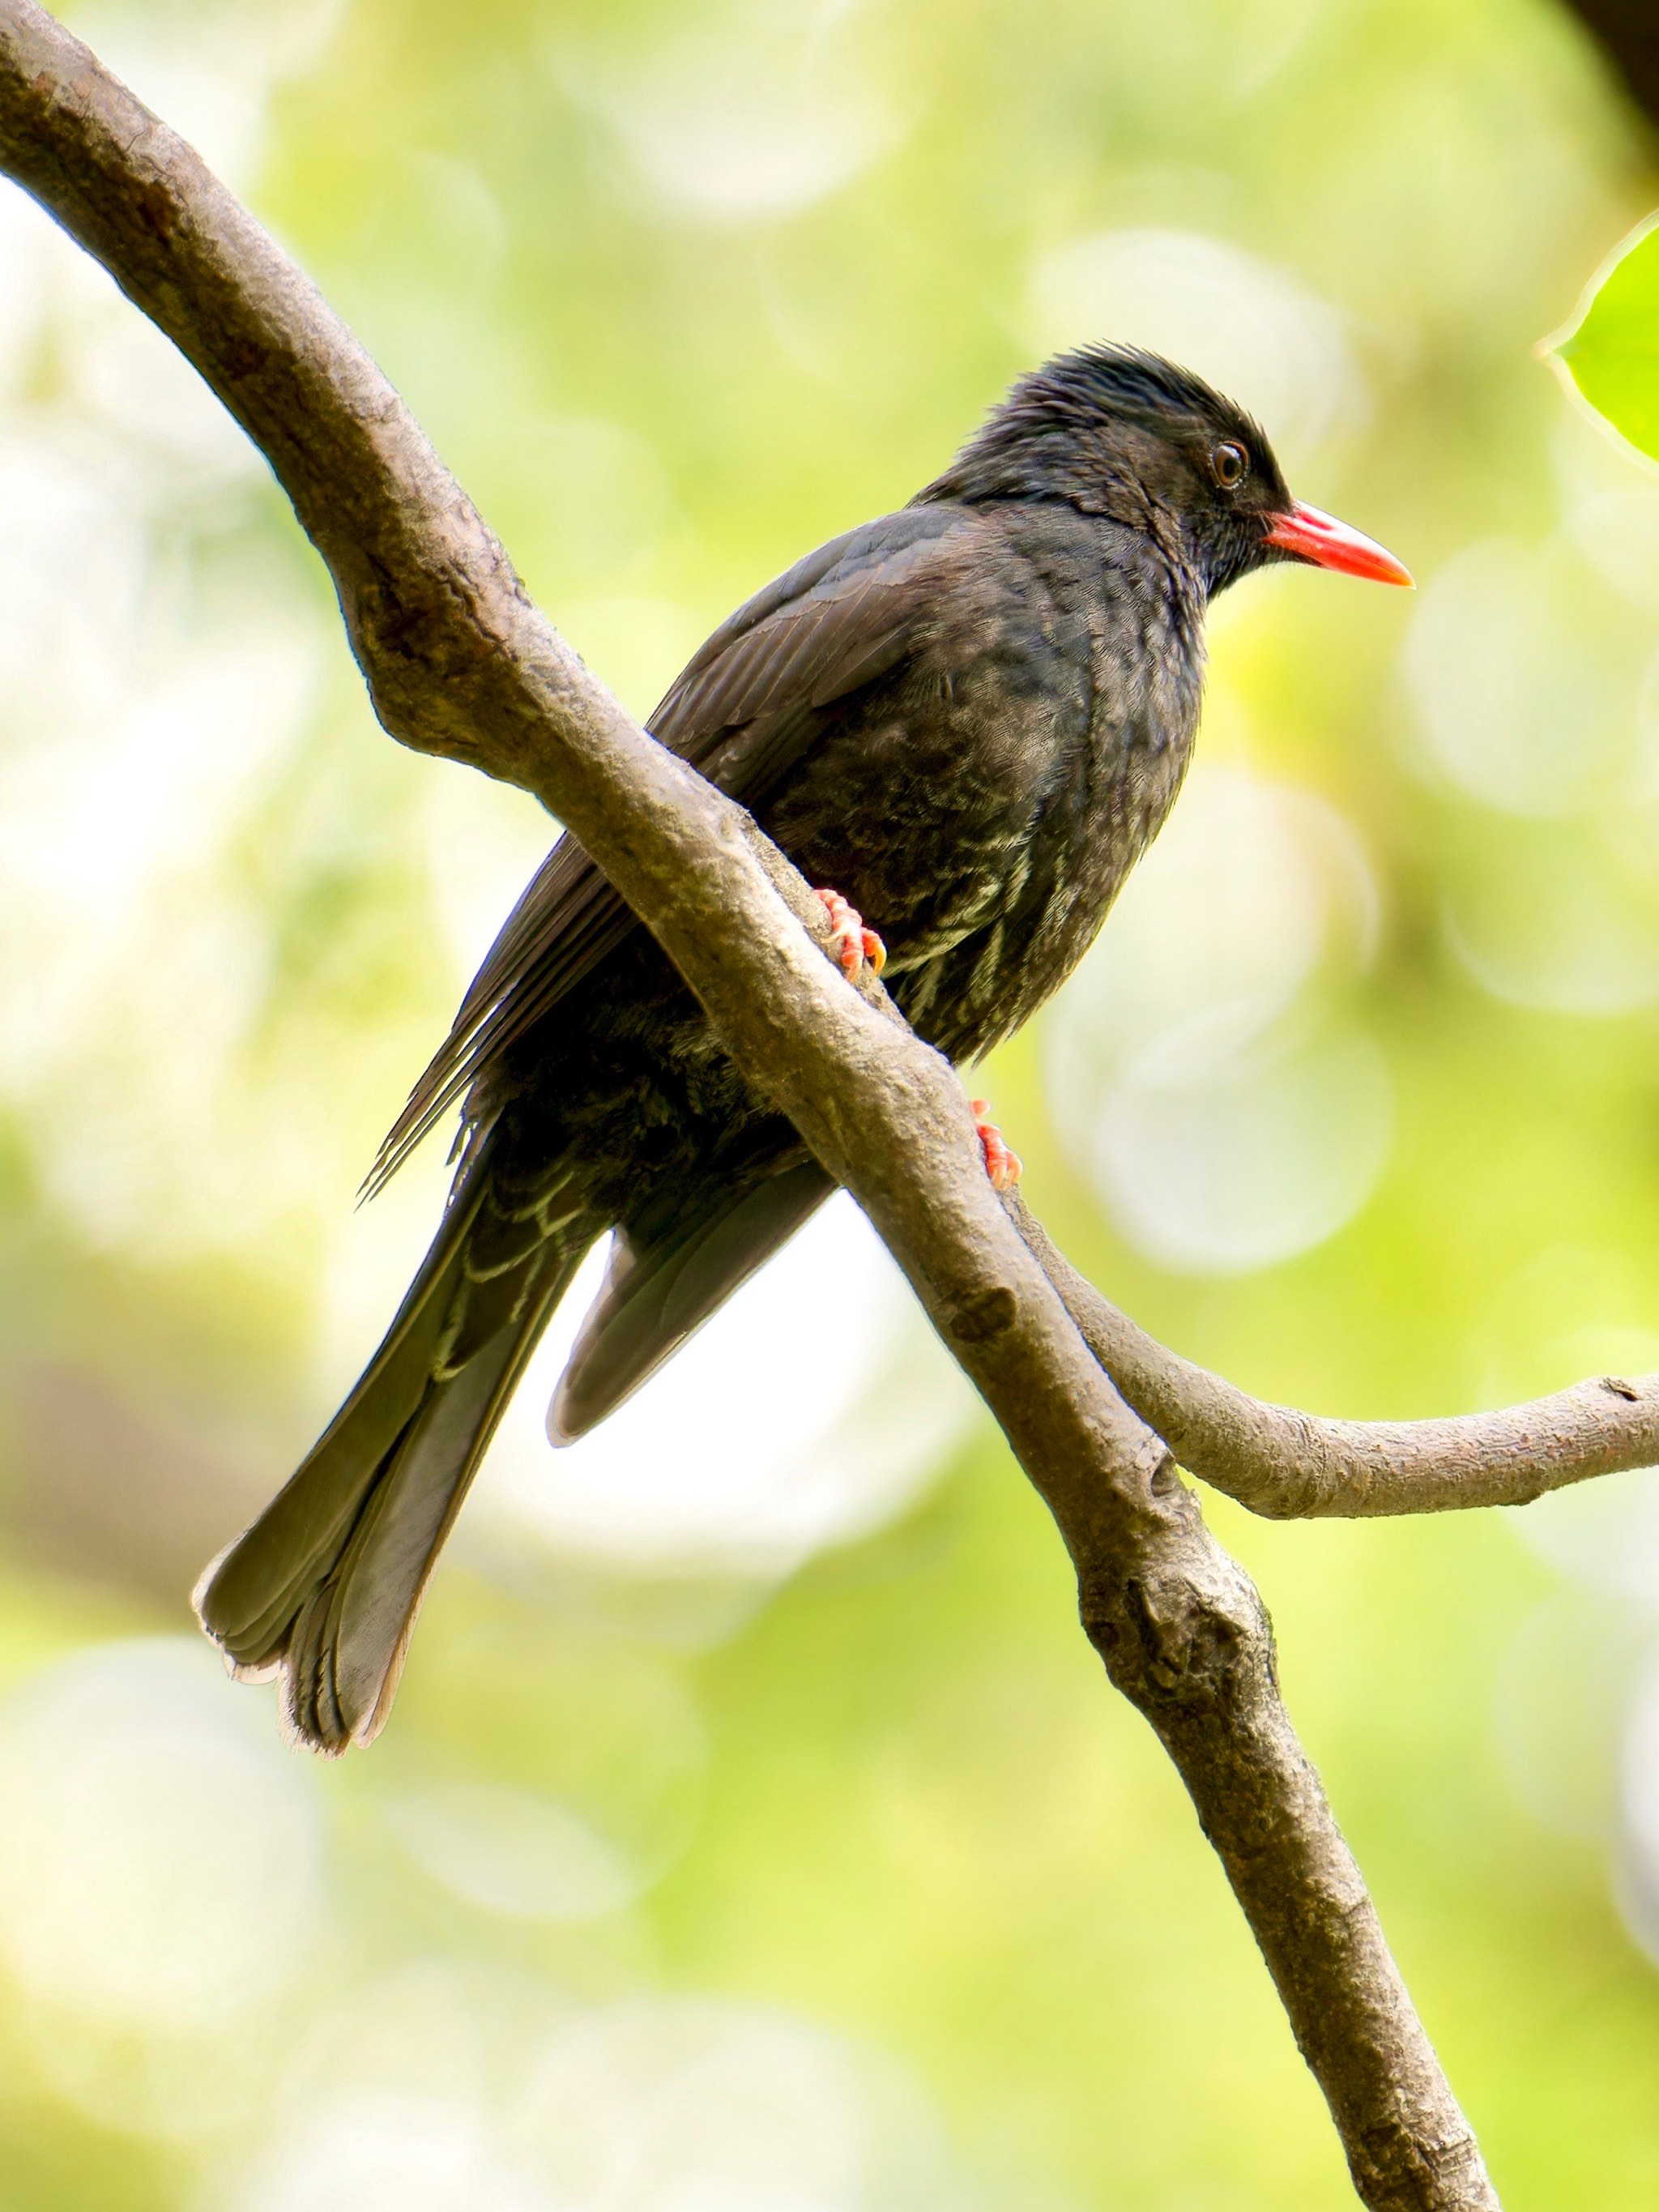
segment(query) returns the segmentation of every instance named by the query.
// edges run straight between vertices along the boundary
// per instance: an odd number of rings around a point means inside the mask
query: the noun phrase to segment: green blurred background
[[[527,799],[396,750],[374,727],[320,574],[258,464],[161,343],[27,203],[8,192],[0,229],[0,2205],[234,2212],[1287,2211],[1350,2201],[1335,2142],[1243,1927],[1164,1759],[1083,1644],[1058,1540],[844,1202],[593,1445],[556,1458],[539,1437],[551,1350],[503,1435],[432,1594],[388,1734],[335,1768],[283,1747],[270,1692],[231,1686],[189,1630],[188,1588],[295,1459],[373,1345],[437,1211],[441,1148],[362,1213],[355,1185],[550,829]],[[1079,1261],[1165,1339],[1265,1395],[1358,1416],[1455,1411],[1659,1359],[1659,483],[1589,424],[1532,352],[1658,192],[1650,145],[1573,23],[1543,0],[1041,0],[132,1],[72,11],[73,25],[230,177],[360,331],[590,662],[642,714],[712,623],[804,548],[909,496],[1021,367],[1081,337],[1137,339],[1190,361],[1260,412],[1300,494],[1381,537],[1419,574],[1418,599],[1279,571],[1220,604],[1200,762],[1173,823],[1067,992],[985,1077],[1039,1211]],[[1659,2199],[1659,1493],[1643,1474],[1513,1514],[1359,1527],[1265,1527],[1211,1501],[1273,1610],[1288,1694],[1505,2198],[1515,2208],[1648,2207]]]

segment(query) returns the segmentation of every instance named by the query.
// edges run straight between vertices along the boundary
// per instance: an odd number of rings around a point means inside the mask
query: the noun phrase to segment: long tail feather
[[[283,1675],[288,1722],[300,1740],[329,1753],[373,1739],[389,1711],[415,1619],[435,1559],[495,1427],[548,1318],[600,1224],[571,1212],[550,1233],[523,1235],[520,1221],[495,1206],[487,1159],[481,1157],[457,1194],[431,1252],[368,1370],[315,1448],[259,1520],[206,1571],[196,1596],[203,1625],[241,1676]]]

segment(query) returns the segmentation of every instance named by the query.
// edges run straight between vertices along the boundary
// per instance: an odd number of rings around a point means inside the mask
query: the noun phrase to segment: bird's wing
[[[960,508],[923,507],[904,509],[829,542],[766,587],[716,630],[689,663],[646,726],[733,797],[755,804],[814,740],[823,708],[890,670],[904,653],[928,602],[948,538],[973,526]],[[376,1190],[488,1067],[637,926],[635,917],[574,838],[566,834],[556,845],[514,908],[465,997],[448,1036],[421,1077],[381,1148],[368,1186]]]

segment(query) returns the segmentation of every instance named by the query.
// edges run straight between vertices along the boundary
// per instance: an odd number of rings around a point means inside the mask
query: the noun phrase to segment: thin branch
[[[1650,0],[1567,0],[1568,12],[1577,15],[1595,35],[1623,79],[1631,95],[1650,123],[1659,123],[1659,18]]]
[[[378,371],[312,288],[192,153],[30,0],[0,0],[0,165],[46,205],[184,351],[264,453],[334,577],[352,642],[381,720],[393,737],[531,789],[576,834],[676,961],[744,1074],[789,1114],[821,1161],[860,1200],[1054,1513],[1078,1569],[1084,1624],[1111,1674],[1170,1748],[1255,1930],[1304,2053],[1328,2099],[1361,2197],[1377,2212],[1491,2212],[1498,2200],[1386,1946],[1364,1886],[1279,1698],[1270,1627],[1254,1588],[1212,1539],[1162,1443],[1126,1408],[983,1174],[966,1103],[951,1071],[872,994],[853,992],[813,945],[821,909],[746,815],[637,729],[529,603],[505,556]]]
[[[1229,1382],[1170,1351],[1099,1292],[1059,1251],[1016,1191],[1006,1201],[1024,1238],[1059,1291],[1085,1340],[1132,1409],[1163,1438],[1182,1467],[1258,1514],[1274,1519],[1378,1516],[1518,1504],[1595,1476],[1659,1462],[1659,1374],[1589,1379],[1544,1399],[1482,1414],[1396,1423],[1339,1420],[1257,1400]]]

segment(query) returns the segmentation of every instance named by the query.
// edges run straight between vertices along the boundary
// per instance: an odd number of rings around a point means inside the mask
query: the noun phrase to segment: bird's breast
[[[814,881],[842,890],[888,942],[895,994],[924,1036],[955,1057],[971,1056],[1014,1029],[1063,980],[1093,937],[1122,882],[1168,812],[1190,754],[1200,692],[1196,619],[1157,577],[1121,573],[1097,541],[1072,539],[979,563],[966,588],[943,599],[927,633],[900,668],[831,715],[811,757],[767,811],[767,825]]]

